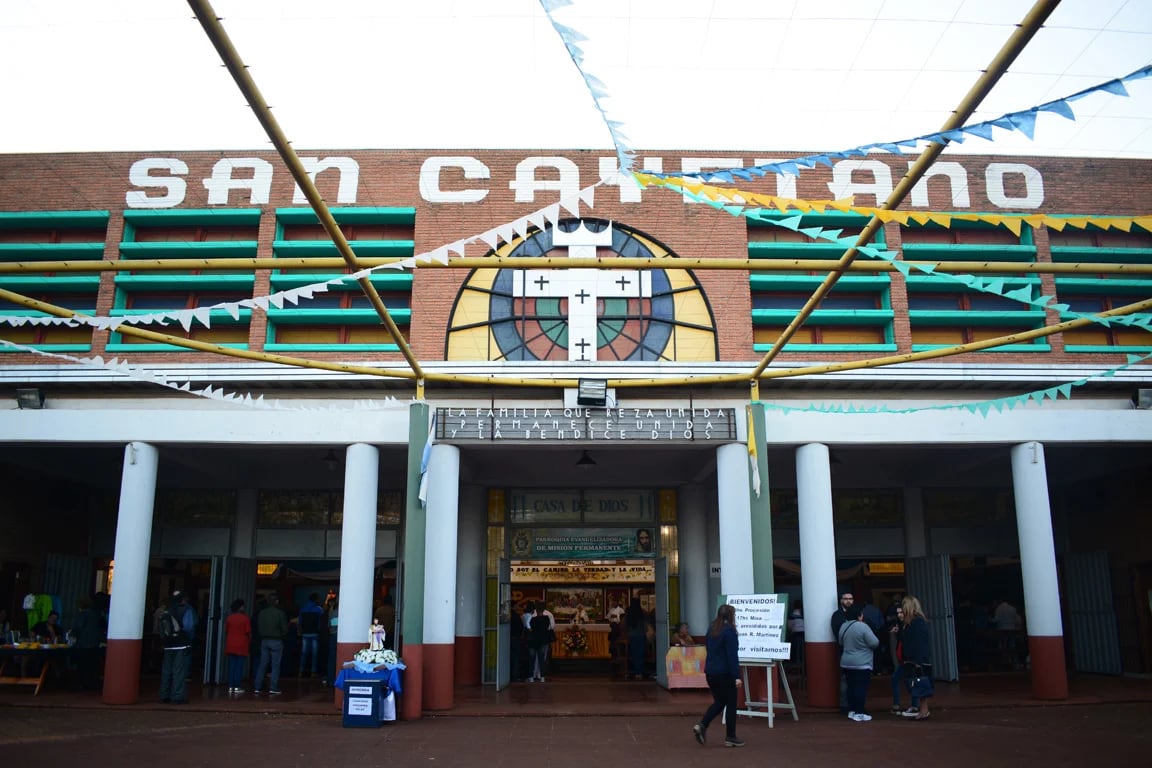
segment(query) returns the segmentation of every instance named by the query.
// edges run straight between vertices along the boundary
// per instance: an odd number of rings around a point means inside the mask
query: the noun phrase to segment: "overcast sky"
[[[609,94],[601,104],[637,149],[830,151],[935,132],[1033,4],[1030,0],[577,0],[553,13],[556,20],[586,37],[584,69],[603,83]],[[214,8],[286,134],[298,149],[421,148],[612,149],[612,140],[583,78],[536,0],[215,0]],[[8,0],[0,17],[0,153],[115,150],[266,149],[271,146],[184,0]],[[1152,63],[1152,0],[1065,0],[973,119],[986,120],[1073,93]],[[970,138],[959,150],[969,152],[1152,157],[1152,78],[1130,85],[1130,99],[1103,94],[1075,102],[1076,122],[1041,114],[1034,142],[1000,133],[994,143]]]

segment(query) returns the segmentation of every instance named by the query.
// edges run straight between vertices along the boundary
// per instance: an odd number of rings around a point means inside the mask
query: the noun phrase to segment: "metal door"
[[[1068,615],[1066,623],[1070,637],[1074,670],[1081,672],[1119,675],[1122,671],[1109,559],[1106,551],[1070,553],[1063,556],[1065,572],[1064,584],[1067,594]]]
[[[496,690],[502,690],[510,685],[511,669],[513,662],[511,640],[511,605],[510,560],[501,558],[498,565],[497,592],[497,623],[495,632],[497,649],[496,670]]]
[[[205,638],[203,684],[214,684],[224,681],[227,676],[224,649],[224,622],[232,601],[238,598],[245,601],[246,609],[250,613],[254,606],[256,571],[256,561],[250,559],[213,556],[210,564],[211,574],[208,616],[201,619],[205,622]]]
[[[958,665],[956,649],[956,636],[951,579],[951,563],[948,555],[936,555],[917,558],[911,558],[906,561],[906,569],[909,594],[918,598],[923,608],[931,630],[931,658],[934,678],[944,681],[958,681]]]
[[[668,568],[666,558],[658,558],[655,562],[655,653],[656,675],[657,682],[664,688],[668,687],[667,671],[665,661],[668,653],[670,637],[669,622],[669,611]]]

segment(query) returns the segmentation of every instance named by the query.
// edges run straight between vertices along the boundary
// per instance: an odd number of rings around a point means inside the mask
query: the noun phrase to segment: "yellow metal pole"
[[[270,258],[171,259],[95,261],[76,260],[0,262],[0,274],[85,273],[136,271],[158,272],[188,270],[237,270],[278,268],[284,270],[322,269],[327,270],[343,268],[345,264],[342,259],[327,257]],[[827,271],[840,265],[840,261],[827,259],[794,259],[690,258],[658,259],[624,257],[588,259],[587,264],[606,269],[660,269],[735,270],[755,272],[800,271]],[[1140,263],[944,261],[902,261],[913,269],[926,268],[938,273],[957,274],[1152,274],[1152,263]],[[571,269],[571,260],[566,257],[465,257],[422,265],[416,269],[482,269],[486,268]],[[897,270],[890,261],[852,261],[843,268],[847,271],[866,273],[885,273]],[[374,267],[397,263],[401,258],[358,258],[362,267]]]
[[[211,6],[206,0],[187,0],[198,20],[278,152],[347,265],[354,269],[362,269],[351,247],[271,111]],[[356,280],[396,342],[402,354],[417,376],[421,375],[420,365],[370,280],[365,277]]]
[[[758,377],[745,373],[653,379],[647,378],[609,379],[607,385],[614,388],[670,387],[750,382],[754,399],[759,399],[758,378],[784,378],[877,367],[947,357],[1046,336],[1056,333],[1093,324],[1096,318],[1116,317],[1152,309],[1152,298],[1096,314],[1089,318],[1081,318],[1034,330],[940,349],[863,360],[769,371]],[[414,379],[414,373],[406,370],[401,371],[333,363],[229,348],[132,327],[124,325],[118,329],[121,333],[177,346],[234,357],[308,368],[391,378]],[[426,371],[426,378],[437,382],[536,388],[568,388],[577,386],[578,379],[540,379],[504,377],[489,375],[441,374]],[[87,317],[71,310],[36,300],[1,288],[0,298],[59,317]]]
[[[941,132],[951,131],[963,126],[985,97],[1059,4],[1059,0],[1038,0],[992,61],[941,128]],[[784,330],[753,372],[753,377],[759,377],[825,297],[843,273],[845,267],[854,260],[860,246],[867,244],[882,222],[875,215],[863,229],[855,244],[844,253],[838,265],[812,295],[806,304]],[[897,207],[943,151],[945,144],[934,142],[928,146],[901,180],[882,206],[882,210],[891,210]]]

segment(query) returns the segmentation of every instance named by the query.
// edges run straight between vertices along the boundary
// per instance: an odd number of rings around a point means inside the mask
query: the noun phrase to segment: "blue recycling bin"
[[[381,727],[381,707],[388,690],[385,682],[379,679],[355,679],[348,676],[343,682],[343,726],[347,728],[354,727]]]

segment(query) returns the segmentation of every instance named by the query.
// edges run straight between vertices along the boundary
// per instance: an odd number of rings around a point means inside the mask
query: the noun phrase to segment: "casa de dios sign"
[[[437,408],[436,413],[436,440],[450,442],[492,441],[541,442],[566,442],[575,440],[595,442],[731,442],[738,439],[736,428],[736,408],[643,408],[556,407],[500,408]]]

